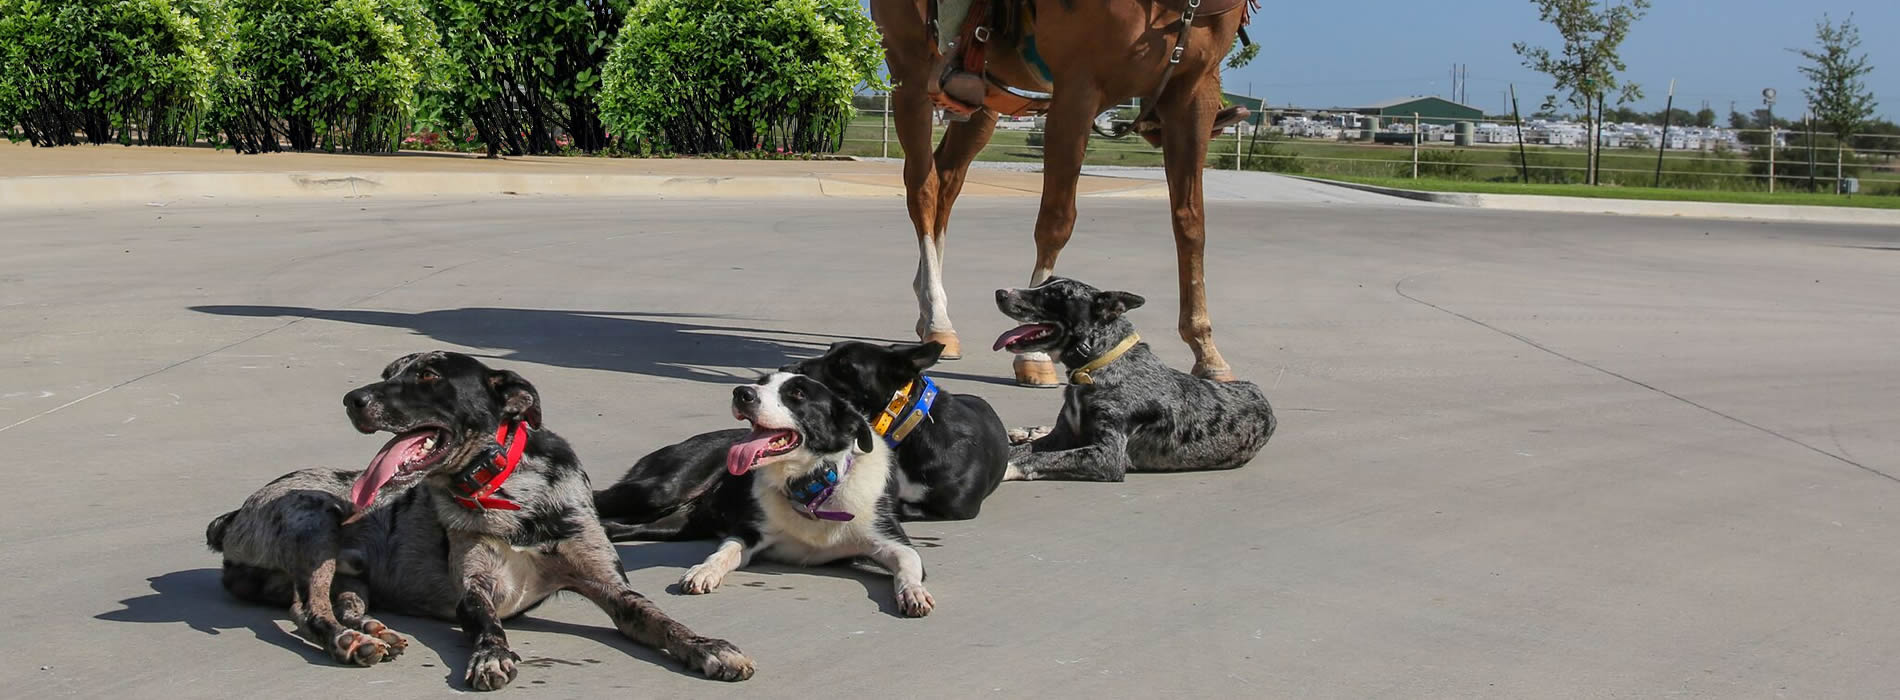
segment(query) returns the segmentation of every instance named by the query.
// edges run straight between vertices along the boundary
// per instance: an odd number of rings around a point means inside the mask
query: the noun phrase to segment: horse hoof
[[[1019,386],[1038,388],[1056,388],[1062,385],[1053,360],[1035,360],[1019,356],[1012,361],[1016,381]]]
[[[944,361],[961,359],[960,341],[957,334],[953,331],[930,331],[922,335],[923,342],[936,342],[945,346],[939,358]]]
[[[1194,376],[1216,382],[1231,382],[1237,379],[1229,367],[1224,366],[1214,367],[1203,366],[1197,363],[1192,372]]]

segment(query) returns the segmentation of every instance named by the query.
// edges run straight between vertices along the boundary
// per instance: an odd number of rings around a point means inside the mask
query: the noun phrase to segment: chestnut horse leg
[[[920,260],[914,287],[918,294],[921,314],[916,328],[921,340],[939,342],[945,346],[941,359],[951,360],[961,358],[960,343],[948,317],[947,298],[943,285],[945,249],[951,211],[965,181],[969,165],[990,139],[994,129],[996,114],[987,110],[980,110],[965,121],[952,123],[933,156],[937,186],[932,235],[927,238],[920,236]]]
[[[891,94],[893,119],[904,154],[904,174],[908,210],[919,242],[920,260],[913,286],[919,303],[920,314],[916,329],[921,339],[946,343],[946,353],[956,342],[956,334],[948,319],[947,302],[941,279],[941,233],[936,226],[939,182],[931,148],[933,107],[923,87],[923,80],[900,81]]]
[[[1157,106],[1164,128],[1162,133],[1165,170],[1170,193],[1171,215],[1177,251],[1180,297],[1179,334],[1192,350],[1196,359],[1193,372],[1196,376],[1230,382],[1234,376],[1215,346],[1206,305],[1203,263],[1205,232],[1203,170],[1215,116],[1220,107],[1218,84],[1210,74],[1192,82],[1183,81],[1178,90],[1165,95]]]
[[[1076,219],[1077,183],[1085,156],[1092,120],[1102,107],[1100,93],[1087,76],[1077,76],[1066,81],[1055,93],[1045,121],[1044,169],[1045,179],[1039,214],[1035,227],[1036,258],[1030,284],[1039,284],[1052,275],[1059,254],[1071,237]],[[1055,365],[1046,353],[1026,353],[1015,358],[1013,367],[1018,385],[1037,387],[1057,387],[1060,381]]]

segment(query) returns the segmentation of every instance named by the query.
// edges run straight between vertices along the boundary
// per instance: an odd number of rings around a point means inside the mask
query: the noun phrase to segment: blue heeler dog
[[[1016,353],[1049,352],[1070,371],[1062,412],[1053,428],[1013,432],[1009,479],[1039,480],[1121,481],[1126,473],[1232,469],[1247,464],[1269,440],[1277,425],[1271,406],[1258,386],[1249,382],[1222,383],[1198,378],[1164,365],[1140,339],[1125,313],[1144,304],[1144,298],[1128,292],[1102,291],[1072,279],[1052,277],[1035,287],[997,290],[997,305],[1004,314],[1024,324],[999,336],[994,347]]]

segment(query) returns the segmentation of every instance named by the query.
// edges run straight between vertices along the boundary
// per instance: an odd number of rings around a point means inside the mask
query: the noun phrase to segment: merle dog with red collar
[[[902,520],[961,520],[977,517],[984,500],[999,486],[1008,468],[1008,433],[994,409],[980,397],[950,393],[923,373],[940,359],[944,346],[936,342],[884,346],[850,340],[832,345],[824,355],[785,365],[780,371],[807,376],[828,388],[868,420],[875,433],[893,450],[896,464],[892,485],[896,514]],[[707,536],[705,527],[681,527],[694,509],[726,475],[723,468],[728,448],[749,433],[739,428],[701,434],[644,456],[614,485],[595,494],[595,504],[614,540],[689,539]]]
[[[301,633],[341,662],[367,666],[396,658],[407,642],[367,614],[372,608],[459,621],[475,647],[465,678],[475,690],[496,690],[516,678],[519,657],[510,649],[500,621],[527,612],[561,590],[578,592],[606,610],[621,633],[713,678],[736,681],[752,676],[753,663],[729,643],[695,634],[631,588],[593,509],[588,479],[570,445],[542,426],[540,397],[532,385],[512,371],[492,370],[466,354],[431,352],[401,357],[383,371],[382,380],[347,393],[344,401],[352,424],[362,433],[395,433],[364,471],[306,469],[275,479],[236,510],[214,519],[207,528],[207,545],[224,554],[223,585],[239,599],[291,608]]]

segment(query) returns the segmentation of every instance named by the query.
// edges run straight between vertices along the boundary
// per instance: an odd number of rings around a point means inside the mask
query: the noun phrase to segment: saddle
[[[1048,69],[1034,49],[1033,0],[966,0],[972,3],[956,38],[942,55],[926,91],[936,105],[963,119],[981,109],[989,109],[1001,115],[1018,116],[1047,112],[1050,100],[1028,95],[998,80],[987,72],[987,51],[999,41],[998,25],[1004,25],[1011,47],[1023,53],[1024,60],[1049,80]],[[1188,27],[1240,9],[1244,28],[1259,0],[1155,0],[1162,8],[1182,14],[1172,26],[1178,37],[1168,65],[1153,97],[1144,101],[1134,127],[1153,145],[1160,146],[1160,126],[1151,119],[1153,106],[1166,87],[1187,46]],[[1215,133],[1251,115],[1244,107],[1235,106],[1220,111],[1214,126]],[[933,32],[942,30],[938,27],[938,2],[931,2],[929,19]],[[1242,42],[1251,43],[1243,29],[1240,36]],[[1127,133],[1125,128],[1113,136]]]

